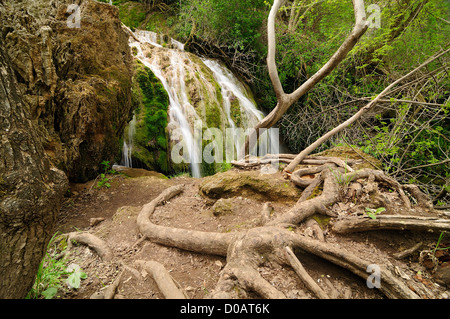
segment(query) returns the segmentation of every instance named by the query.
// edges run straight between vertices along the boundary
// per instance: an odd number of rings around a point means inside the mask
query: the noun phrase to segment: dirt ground
[[[83,245],[75,245],[71,250],[67,262],[78,264],[87,275],[79,289],[66,289],[57,296],[64,299],[85,299],[108,287],[123,270],[122,277],[115,298],[130,299],[159,299],[163,298],[151,276],[136,264],[137,260],[154,260],[163,264],[187,297],[195,299],[206,298],[216,285],[221,270],[227,262],[222,256],[204,255],[164,246],[142,239],[135,220],[143,205],[157,197],[164,189],[177,184],[185,184],[185,192],[156,209],[152,217],[153,223],[173,227],[206,231],[232,232],[259,226],[262,206],[261,194],[254,196],[248,191],[245,195],[233,194],[227,201],[232,204],[228,210],[216,212],[213,205],[216,200],[200,195],[199,187],[204,180],[186,177],[164,178],[158,173],[132,169],[122,174],[109,176],[111,187],[96,188],[97,181],[80,184],[73,184],[62,208],[58,231],[65,233],[76,231],[88,231],[106,241],[115,254],[112,262],[104,263],[93,250]],[[326,242],[337,242],[348,250],[376,264],[384,264],[388,259],[395,267],[400,276],[424,283],[433,298],[449,298],[450,292],[442,285],[438,284],[424,266],[419,262],[417,254],[401,261],[391,258],[392,254],[413,246],[421,240],[425,247],[434,247],[439,234],[419,234],[406,231],[375,231],[342,236],[335,235],[324,227]],[[369,289],[365,280],[337,266],[314,256],[298,253],[299,258],[308,272],[324,290],[338,292],[337,298],[366,299],[384,299],[384,295],[376,289]],[[281,267],[268,262],[258,269],[260,274],[289,298],[316,298],[305,286],[290,267]],[[285,199],[272,202],[275,214],[280,214],[290,208],[292,203]],[[90,218],[104,218],[98,225],[90,226]],[[259,298],[251,293],[244,293],[241,298]],[[304,232],[304,227],[300,226],[292,231]],[[336,206],[337,210],[344,208]]]

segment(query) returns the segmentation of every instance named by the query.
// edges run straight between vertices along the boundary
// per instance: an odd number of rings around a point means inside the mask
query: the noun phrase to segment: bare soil
[[[160,245],[141,239],[136,220],[142,206],[155,198],[165,189],[174,185],[185,184],[185,192],[156,208],[151,220],[156,224],[180,228],[216,232],[230,232],[253,228],[259,225],[263,203],[260,194],[253,196],[251,192],[245,192],[245,196],[234,193],[228,200],[232,203],[231,209],[220,212],[214,210],[216,200],[200,195],[199,188],[204,179],[195,179],[187,177],[163,178],[160,174],[141,170],[129,170],[123,174],[109,176],[111,187],[96,188],[97,180],[82,184],[73,184],[62,208],[58,231],[65,233],[81,230],[88,231],[106,241],[113,251],[115,257],[112,262],[103,262],[93,250],[83,245],[76,245],[71,249],[67,263],[77,263],[87,275],[78,290],[67,289],[58,296],[65,299],[85,299],[106,288],[123,272],[115,298],[130,299],[164,299],[152,278],[136,264],[137,260],[153,260],[163,264],[187,297],[195,299],[206,298],[215,286],[226,261],[224,257],[200,254]],[[419,261],[418,252],[403,260],[395,260],[391,255],[423,241],[425,247],[436,245],[439,233],[414,233],[407,231],[375,231],[338,236],[329,231],[327,224],[322,224],[327,242],[337,242],[351,252],[369,259],[375,264],[383,264],[388,260],[396,266],[400,276],[408,276],[411,280],[423,282],[433,298],[444,298],[450,295],[444,285],[436,283],[431,273]],[[384,295],[376,289],[369,289],[365,280],[337,266],[312,255],[299,253],[299,258],[310,275],[325,291],[339,293],[335,298],[368,299],[384,299]],[[290,267],[284,267],[268,262],[257,269],[261,275],[289,298],[316,298],[305,286]],[[271,199],[275,214],[282,214],[292,206],[292,202],[284,199],[277,201]],[[105,218],[98,225],[90,226],[90,218]],[[241,298],[259,298],[255,293],[242,292]],[[300,226],[291,231],[303,233],[306,226]],[[333,209],[340,211],[347,208],[336,204]]]

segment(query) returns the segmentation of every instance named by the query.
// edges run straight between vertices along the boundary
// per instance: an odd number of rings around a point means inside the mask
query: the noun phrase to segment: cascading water
[[[235,132],[237,128],[231,116],[231,108],[230,99],[237,98],[241,109],[245,114],[247,121],[244,125],[244,127],[253,128],[258,122],[264,118],[264,113],[257,109],[255,103],[246,95],[246,90],[243,86],[230,70],[221,65],[220,63],[214,60],[202,58],[202,60],[206,66],[210,68],[221,88],[222,94],[224,98],[224,108],[226,112],[229,124],[233,132]],[[277,154],[279,153],[278,144],[278,136],[275,130],[270,129],[261,134],[260,138],[258,155],[262,156],[268,153]],[[236,151],[241,149],[241,141],[236,135],[234,139]]]
[[[231,129],[234,135],[239,129],[253,128],[264,116],[249,96],[246,89],[234,75],[225,67],[215,60],[197,57],[185,51],[183,44],[173,39],[165,43],[162,35],[149,31],[137,30],[133,33],[130,29],[130,46],[134,50],[136,58],[151,70],[161,82],[169,97],[169,105],[168,112],[169,118],[168,129],[171,140],[175,143],[184,142],[183,153],[184,161],[190,163],[192,177],[201,177],[200,165],[202,160],[201,140],[194,140],[199,137],[194,134],[194,124],[196,120],[205,119],[205,110],[197,103],[201,100],[204,106],[216,104],[220,107],[211,115],[221,117],[224,128]],[[269,140],[266,136],[267,132],[262,135],[258,144],[260,156],[267,153],[278,154],[278,135],[269,130]],[[129,135],[128,141],[124,141],[123,153],[130,157],[124,159],[124,164],[131,163],[132,139]],[[233,120],[231,112],[232,102],[236,104],[236,99],[238,104],[240,119],[239,127]],[[234,149],[239,152],[243,143],[241,139],[233,135]],[[192,90],[198,94],[197,99],[193,99]],[[197,101],[196,108],[191,103],[192,99]],[[129,129],[128,134],[133,134],[133,130]],[[188,89],[186,81],[191,81]],[[192,80],[196,83],[193,87]]]
[[[136,123],[136,116],[134,115],[132,120],[129,122],[128,127],[128,131],[124,139],[122,153],[122,160],[121,165],[131,168],[133,167],[132,162],[133,139],[134,138]]]
[[[141,47],[141,43],[149,43],[155,46],[162,47],[157,41],[157,34],[152,32],[137,30],[134,35],[140,41],[132,41],[129,46],[138,48],[136,57],[146,66],[152,70],[156,77],[160,80],[169,96],[169,126],[179,128],[188,152],[188,157],[191,168],[191,173],[193,177],[201,177],[200,168],[200,162],[198,152],[194,140],[192,129],[187,119],[190,118],[197,118],[196,111],[190,103],[186,94],[184,78],[184,71],[183,66],[185,57],[181,53],[182,44],[174,40],[171,42],[178,50],[167,49],[167,54],[169,54],[173,70],[165,70],[165,73],[170,72],[169,76],[163,76],[163,71],[156,55],[152,58],[145,56]]]

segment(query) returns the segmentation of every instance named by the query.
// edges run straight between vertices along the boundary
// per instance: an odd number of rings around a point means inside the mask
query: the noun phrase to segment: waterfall
[[[184,51],[184,45],[173,39],[168,39],[154,32],[141,30],[132,31],[127,29],[131,35],[129,45],[133,48],[136,58],[152,71],[162,84],[169,97],[169,104],[168,113],[169,121],[167,126],[171,141],[178,146],[180,141],[183,145],[183,161],[190,163],[191,175],[195,177],[201,177],[200,163],[202,163],[201,136],[198,141],[197,130],[193,129],[196,120],[205,120],[205,107],[217,104],[218,108],[214,110],[212,116],[218,116],[228,133],[230,129],[233,133],[231,144],[234,144],[235,155],[239,152],[243,144],[241,131],[254,127],[265,115],[259,110],[245,87],[232,72],[216,60],[201,58]],[[250,154],[262,156],[267,153],[278,154],[278,136],[277,131],[269,130],[261,135],[258,144],[258,154],[252,153]],[[131,155],[132,145],[130,137],[123,145],[123,153]],[[234,121],[237,113],[239,117],[239,123]],[[225,135],[228,147],[229,137]]]
[[[128,131],[124,139],[122,153],[122,160],[121,165],[125,166],[126,167],[132,168],[132,160],[133,140],[135,132],[136,122],[136,116],[134,115],[132,120],[129,122],[128,127]]]
[[[254,102],[247,96],[245,87],[242,84],[234,75],[230,70],[223,66],[217,61],[204,58],[202,60],[206,66],[210,68],[221,88],[222,94],[224,98],[224,106],[227,116],[229,125],[233,132],[236,131],[236,125],[231,116],[231,109],[230,98],[238,98],[241,111],[245,113],[247,121],[243,127],[252,128],[264,118],[264,113],[258,110]],[[279,142],[277,132],[273,129],[269,129],[260,136],[259,143],[259,151],[258,155],[262,156],[268,153],[275,154],[279,154]],[[235,135],[235,147],[238,151],[241,149],[240,140]]]
[[[192,176],[197,178],[201,177],[199,156],[196,145],[194,143],[194,138],[191,126],[188,121],[188,118],[198,118],[195,110],[189,102],[185,89],[184,70],[183,65],[186,58],[182,53],[182,44],[174,40],[172,41],[172,45],[176,47],[176,50],[167,49],[167,55],[170,55],[172,70],[165,72],[170,72],[170,76],[164,76],[157,55],[150,58],[144,55],[141,47],[141,43],[149,43],[158,47],[162,47],[157,41],[158,37],[156,33],[142,30],[137,30],[134,34],[139,41],[131,42],[130,46],[137,48],[138,52],[136,57],[146,66],[151,69],[154,74],[161,82],[169,96],[169,122],[168,126],[179,128],[183,137],[188,153]]]

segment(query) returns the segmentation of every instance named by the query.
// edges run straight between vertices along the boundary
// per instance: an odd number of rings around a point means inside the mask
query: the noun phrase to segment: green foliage
[[[110,189],[111,185],[109,182],[109,178],[103,173],[101,174],[100,175],[100,181],[98,181],[96,187],[99,188],[105,187]]]
[[[187,38],[194,27],[197,35],[214,43],[224,44],[242,50],[250,46],[256,45],[261,36],[262,29],[264,28],[263,22],[267,15],[267,6],[263,0],[249,0],[245,1],[237,0],[212,0],[208,1],[196,0],[188,0],[181,3],[180,14],[180,20],[185,22],[180,31]]]
[[[74,264],[67,266],[68,261],[66,252],[67,248],[67,244],[66,237],[58,232],[52,237],[47,247],[45,255],[39,266],[35,281],[31,289],[26,298],[29,299],[51,299],[61,290],[66,289],[63,284],[67,284],[69,288],[76,289],[80,288],[81,280],[87,278],[87,274],[82,271],[78,265]]]
[[[66,271],[70,274],[67,279],[66,282],[70,288],[77,289],[79,289],[81,284],[81,279],[85,279],[87,278],[87,274],[81,270],[79,266],[75,264],[70,264]]]
[[[147,7],[142,4],[130,1],[122,2],[124,1],[114,1],[113,4],[118,6],[119,10],[119,16],[122,22],[132,30],[139,27],[144,21],[147,15]]]
[[[374,209],[366,207],[365,210],[365,212],[370,218],[375,220],[377,215],[380,213],[385,211],[386,209],[383,207],[377,208],[379,209]]]
[[[99,175],[100,179],[97,183],[96,188],[100,188],[104,187],[109,188],[111,187],[110,180],[107,174],[117,174],[118,172],[111,168],[110,162],[105,160],[100,163],[100,164],[102,167],[102,173]]]
[[[383,168],[389,172],[393,172],[401,165],[405,168],[412,168],[423,165],[439,163],[442,158],[446,158],[448,149],[450,149],[450,141],[447,136],[450,136],[450,127],[440,120],[434,120],[424,116],[419,116],[415,115],[417,108],[405,103],[401,103],[395,110],[395,116],[384,117],[380,114],[376,115],[377,125],[373,126],[374,134],[365,133],[365,140],[360,143],[361,149],[375,157],[383,160]],[[445,165],[437,165],[423,168],[423,174],[433,173],[445,176],[447,169]],[[441,108],[441,112],[445,113],[445,106]]]
[[[57,244],[57,240],[60,233],[54,234],[49,243],[45,254],[40,264],[37,272],[35,281],[30,291],[27,296],[27,299],[39,299],[43,297],[46,299],[51,299],[57,292],[60,287],[61,289],[64,278],[67,274],[66,267],[66,261],[64,258],[58,259],[56,257],[58,253]],[[64,245],[63,250],[66,250],[66,245]]]

